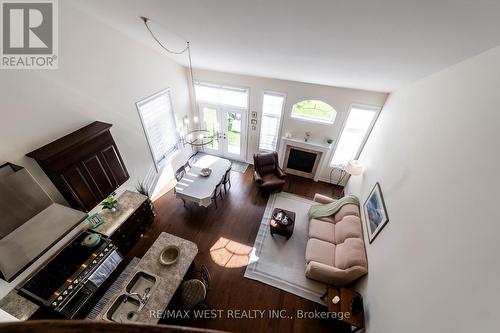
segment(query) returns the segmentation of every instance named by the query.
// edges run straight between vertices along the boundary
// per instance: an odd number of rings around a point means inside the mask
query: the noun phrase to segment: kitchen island
[[[96,320],[107,320],[106,315],[108,311],[120,296],[126,294],[125,288],[137,273],[142,271],[160,277],[155,289],[151,292],[149,299],[142,309],[137,313],[137,317],[133,322],[144,324],[157,324],[161,317],[157,315],[166,308],[184,277],[198,252],[197,245],[191,241],[163,232],[157,239],[129,275],[125,279],[122,285],[106,304],[96,318]],[[160,263],[160,255],[164,248],[170,245],[177,246],[180,250],[179,256],[177,262],[169,266],[165,266]]]

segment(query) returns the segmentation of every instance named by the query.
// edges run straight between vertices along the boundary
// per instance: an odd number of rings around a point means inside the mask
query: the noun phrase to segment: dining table
[[[217,185],[221,182],[227,170],[231,169],[231,162],[227,159],[211,155],[204,155],[191,165],[191,166],[185,173],[185,174],[177,183],[175,187],[176,196],[182,199],[196,203],[200,206],[209,207],[212,202],[212,198]],[[211,169],[210,175],[206,176],[202,175],[202,169],[207,168]]]

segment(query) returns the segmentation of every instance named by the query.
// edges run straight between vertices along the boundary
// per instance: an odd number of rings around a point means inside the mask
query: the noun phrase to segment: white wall
[[[500,210],[499,206],[500,188],[498,145],[500,141],[500,93],[500,48],[496,48],[429,77],[390,95],[360,158],[366,167],[363,177],[351,177],[347,187],[348,192],[358,195],[363,203],[376,181],[381,185],[390,220],[371,245],[366,241],[369,273],[360,283],[359,287],[365,299],[368,332],[478,332],[497,331],[500,293],[498,282],[500,274]]]
[[[0,162],[8,161],[27,167],[54,200],[61,202],[65,201],[35,162],[23,155],[33,150],[96,120],[113,123],[112,132],[130,175],[129,187],[134,187],[138,180],[142,180],[154,169],[150,153],[135,105],[141,99],[168,87],[172,88],[173,105],[179,119],[191,109],[186,70],[166,56],[151,49],[78,10],[66,1],[59,1],[60,25],[60,61],[58,70],[41,70],[37,71],[5,70],[0,71]],[[182,162],[189,151],[185,151],[173,161],[174,168]]]
[[[352,103],[356,103],[383,106],[388,94],[382,93],[312,84],[244,75],[225,73],[198,69],[193,72],[195,80],[207,82],[226,84],[249,88],[250,92],[249,110],[258,112],[259,121],[256,131],[252,131],[249,121],[248,138],[247,161],[253,163],[252,155],[257,151],[258,144],[263,92],[268,90],[286,93],[287,97],[284,114],[282,136],[288,131],[295,137],[303,138],[306,131],[312,132],[311,141],[326,143],[327,137],[336,140],[342,127],[346,115]],[[327,102],[338,112],[333,125],[315,123],[297,120],[290,117],[292,105],[304,99],[318,99]],[[324,169],[321,174],[323,179],[329,179],[329,169]],[[328,155],[328,164],[332,157]]]

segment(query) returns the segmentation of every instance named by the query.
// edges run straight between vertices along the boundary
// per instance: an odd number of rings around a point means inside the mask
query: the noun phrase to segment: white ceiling
[[[151,26],[165,43],[173,48],[181,48],[180,35],[191,42],[194,67],[244,74],[387,92],[391,91],[500,44],[500,0],[247,0],[74,0],[77,6],[127,34],[152,47],[157,47],[138,17],[147,15],[153,22]],[[176,60],[186,64],[186,57],[176,57]]]

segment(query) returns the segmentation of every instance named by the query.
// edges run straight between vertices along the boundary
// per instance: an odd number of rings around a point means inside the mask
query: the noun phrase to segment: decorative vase
[[[114,207],[110,209],[111,213],[114,213],[118,210],[116,209],[118,208]]]

